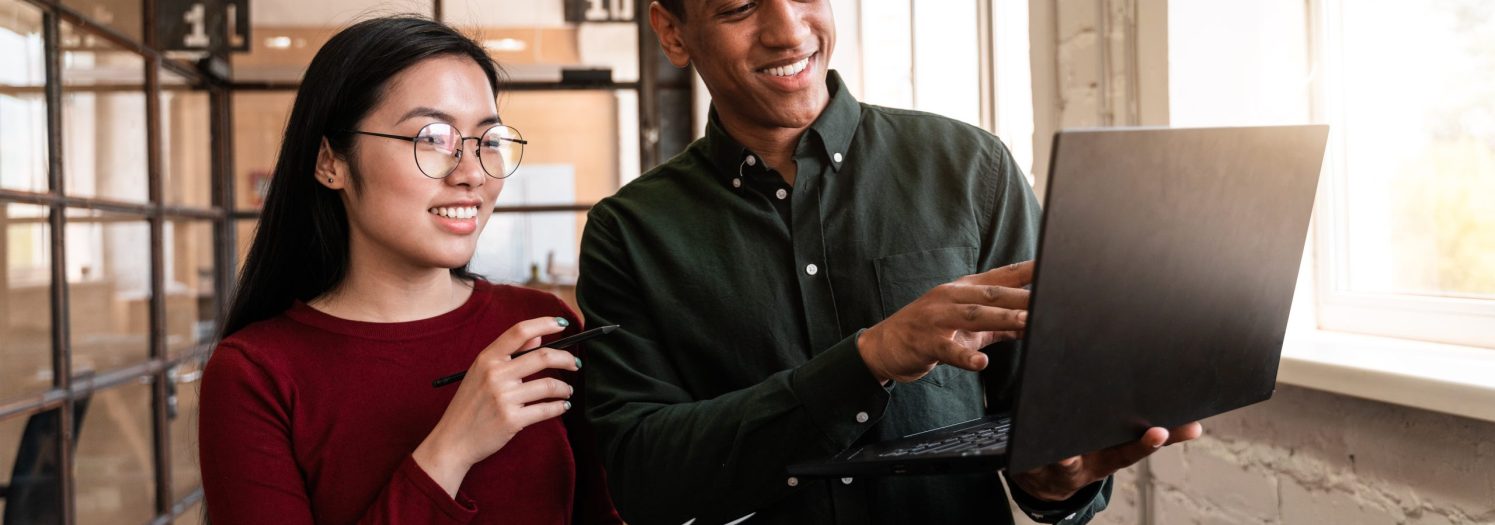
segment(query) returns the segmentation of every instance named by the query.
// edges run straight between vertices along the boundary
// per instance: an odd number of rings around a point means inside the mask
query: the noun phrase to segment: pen
[[[609,334],[617,329],[619,325],[608,325],[589,330],[545,344],[539,347],[514,354],[515,357],[542,348],[564,349],[597,337]],[[460,381],[465,377],[466,371],[456,373],[442,377],[432,382],[433,388],[437,388]]]

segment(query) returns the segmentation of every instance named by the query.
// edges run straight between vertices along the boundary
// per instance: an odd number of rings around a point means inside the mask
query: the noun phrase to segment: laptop
[[[883,442],[855,446],[833,458],[789,466],[789,475],[813,477],[1024,471],[1073,456],[1138,440],[1149,426],[1174,427],[1269,399],[1275,390],[1277,368],[1327,140],[1327,125],[1175,129],[1143,128],[1061,131],[1055,135],[1031,297],[1029,324],[1024,336],[1011,411]],[[986,351],[1014,351],[993,346]]]

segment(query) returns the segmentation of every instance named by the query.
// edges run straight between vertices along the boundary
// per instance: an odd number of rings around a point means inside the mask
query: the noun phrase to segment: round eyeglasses
[[[527,143],[516,129],[502,124],[491,127],[478,137],[465,137],[452,125],[440,121],[423,126],[415,136],[405,136],[357,130],[348,130],[353,133],[409,141],[413,143],[414,156],[418,169],[429,178],[442,179],[454,171],[461,161],[468,140],[478,140],[477,156],[481,167],[487,175],[496,179],[503,179],[513,174],[521,162],[524,147]]]

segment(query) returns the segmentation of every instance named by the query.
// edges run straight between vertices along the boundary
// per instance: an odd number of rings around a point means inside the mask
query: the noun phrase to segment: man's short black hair
[[[684,22],[686,17],[684,0],[657,0],[659,4],[669,12],[677,19],[682,22]]]

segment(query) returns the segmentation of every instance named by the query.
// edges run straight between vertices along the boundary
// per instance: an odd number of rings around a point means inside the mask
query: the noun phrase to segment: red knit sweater
[[[565,336],[577,331],[576,316],[558,298],[542,292],[478,281],[470,300],[455,310],[429,319],[399,323],[356,322],[333,317],[299,302],[279,316],[247,326],[221,343],[207,365],[201,388],[200,457],[207,509],[212,524],[495,524],[621,523],[611,503],[590,434],[581,420],[581,403],[566,416],[529,426],[491,457],[471,467],[454,501],[410,457],[438,421],[458,388],[432,388],[431,380],[468,368],[477,354],[514,323],[535,317],[562,316],[574,321]],[[579,374],[566,371],[546,372],[572,383],[580,394]]]

